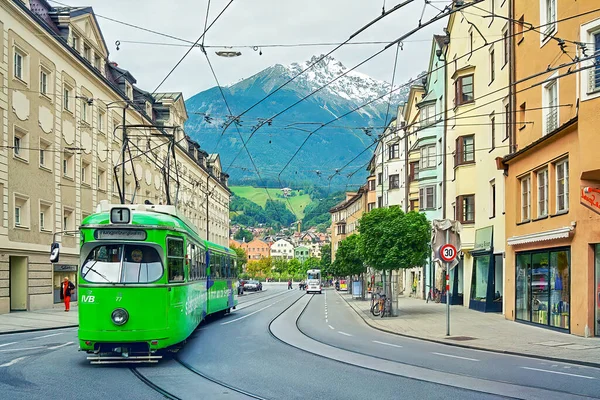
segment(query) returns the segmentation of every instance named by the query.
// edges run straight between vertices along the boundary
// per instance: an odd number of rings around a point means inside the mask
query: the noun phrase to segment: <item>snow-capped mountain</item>
[[[290,181],[307,181],[329,184],[326,178],[353,158],[373,142],[372,137],[383,130],[387,114],[388,121],[396,116],[397,106],[405,101],[409,87],[398,88],[392,95],[388,114],[390,84],[370,77],[357,71],[352,71],[309,97],[272,121],[270,125],[263,125],[253,136],[248,144],[248,148],[264,180],[273,181],[310,132],[318,127],[359,107],[365,106],[313,134],[281,177]],[[331,57],[326,57],[291,82],[229,127],[221,138],[222,128],[231,118],[217,87],[199,93],[187,100],[186,104],[190,117],[186,125],[186,131],[200,143],[202,148],[209,152],[219,152],[223,165],[226,170],[242,147],[240,134],[246,141],[255,126],[335,79],[349,70],[341,62]],[[223,88],[225,95],[234,115],[239,114],[318,60],[322,56],[314,56],[310,60],[285,66],[278,64],[267,68],[251,77]],[[242,151],[229,170],[233,182],[259,182],[245,150]],[[344,184],[347,180],[345,174],[352,172],[369,160],[371,151],[367,151],[341,174]],[[353,176],[353,181],[359,182],[367,173],[362,169]]]

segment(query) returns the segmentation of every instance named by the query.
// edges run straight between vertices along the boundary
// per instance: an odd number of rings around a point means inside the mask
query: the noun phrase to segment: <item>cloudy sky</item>
[[[216,48],[209,48],[209,55],[221,84],[227,85],[248,77],[271,65],[305,61],[312,56],[329,52],[334,46],[287,47],[261,47],[262,55],[250,48],[237,46],[257,46],[271,44],[285,44],[341,42],[381,13],[384,0],[235,0],[208,32],[205,39],[205,46],[232,46],[243,55],[236,58],[223,58],[215,55]],[[194,42],[203,31],[208,0],[60,0],[61,3],[77,6],[93,6],[108,46],[111,59],[132,72],[141,88],[152,91],[188,49],[184,46],[170,46],[129,42],[147,42],[185,45],[185,43],[116,23],[101,17],[108,17]],[[449,2],[435,1],[424,8],[424,0],[416,0],[409,5],[385,18],[354,39],[354,41],[392,41],[418,26],[418,22],[424,11],[423,23],[440,12],[433,7],[443,8]],[[206,61],[199,49],[194,49],[161,87],[159,91],[183,91],[186,98],[216,85]],[[443,20],[423,29],[405,41],[398,60],[397,82],[404,82],[427,68],[432,35],[441,33],[447,21]],[[394,55],[394,47],[357,69],[379,80],[391,81]],[[384,47],[383,43],[375,45],[346,45],[332,55],[350,68]],[[209,24],[223,9],[230,0],[212,0],[210,5]],[[386,0],[386,10],[405,0]],[[115,41],[120,41],[120,50],[116,50]]]

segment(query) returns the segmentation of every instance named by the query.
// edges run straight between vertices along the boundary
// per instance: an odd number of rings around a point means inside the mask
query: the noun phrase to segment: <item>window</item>
[[[458,205],[456,209],[457,215],[457,220],[464,224],[475,223],[475,195],[464,195],[462,196],[458,196],[456,203]]]
[[[546,124],[545,135],[553,131],[558,128],[558,84],[555,78],[544,85],[545,109],[545,126]]]
[[[74,230],[74,214],[72,209],[64,208],[63,211],[63,230],[66,231],[70,230]]]
[[[419,189],[419,203],[420,209],[435,209],[436,206],[435,203],[436,198],[435,193],[436,186],[430,186],[424,187]]]
[[[185,262],[183,240],[179,239],[172,238],[167,239],[168,252],[167,250],[168,274],[169,282],[184,282],[184,260]]]
[[[410,207],[409,205],[410,211],[418,211],[418,203],[417,205],[418,200],[410,200]]]
[[[21,153],[21,137],[17,134],[15,132],[13,147],[14,152],[15,156],[19,156]]]
[[[49,74],[46,70],[42,69],[40,71],[40,86],[39,90],[41,95],[48,96],[49,75]]]
[[[531,213],[531,184],[530,177],[528,176],[520,179],[521,189],[521,221],[529,221]]]
[[[84,161],[82,161],[81,168],[81,179],[82,183],[89,185],[91,182],[91,167],[89,163]]]
[[[556,164],[555,168],[556,170],[556,213],[568,211],[569,207],[569,162],[567,159]]]
[[[100,168],[98,169],[97,178],[97,189],[105,191],[106,189],[106,171]]]
[[[409,163],[409,182],[411,182],[418,178],[417,177],[419,169],[419,161],[416,161]]]
[[[98,54],[94,55],[94,67],[98,70],[102,69],[101,68],[101,58]]]
[[[557,27],[557,0],[542,0],[541,5],[541,21],[543,36],[542,41],[546,40],[556,31]]]
[[[150,102],[146,102],[145,105],[145,111],[148,116],[152,118],[152,104],[151,106]]]
[[[83,122],[88,123],[89,123],[89,115],[88,104],[86,99],[82,99],[81,102],[81,106],[82,106],[81,110],[82,114],[81,119],[82,117]]]
[[[516,25],[516,33],[517,43],[519,46],[524,39],[524,24],[525,20],[524,19],[524,15],[522,15],[518,20],[518,21]]]
[[[503,30],[503,50],[504,55],[503,60],[503,66],[505,66],[509,61],[510,54],[509,53],[510,47],[510,43],[508,35],[508,29]]]
[[[395,159],[399,158],[399,144],[397,143],[389,146],[389,159]]]
[[[368,212],[374,209],[375,207],[375,203],[368,203],[367,210]]]
[[[509,138],[511,126],[510,125],[510,103],[506,103],[508,104],[505,104],[505,135],[504,139],[508,139]]]
[[[63,94],[63,106],[65,110],[70,111],[71,111],[71,106],[70,102],[71,92],[72,89],[68,86],[65,85],[64,87]]]
[[[379,172],[381,173],[378,173],[378,185],[382,185],[383,183],[383,173]]]
[[[40,167],[49,168],[50,168],[51,162],[51,161],[48,157],[48,153],[50,150],[51,144],[41,139],[40,138],[39,151],[39,157]]]
[[[521,104],[519,110],[519,129],[521,130],[526,127],[525,121],[526,123],[526,104],[525,102]]]
[[[14,76],[20,80],[25,82],[25,54],[20,51],[16,49],[14,51]]]
[[[489,53],[490,71],[490,83],[492,83],[495,79],[495,52],[493,48],[492,48]]]
[[[110,244],[96,247],[92,249],[81,267],[81,277],[89,282],[96,283],[150,283],[159,280],[163,275],[163,266],[158,252],[153,248],[148,246],[136,244]]]
[[[106,116],[105,113],[100,110],[98,110],[98,118],[97,123],[98,131],[102,133],[104,133],[105,129],[105,120]]]
[[[28,137],[30,136],[26,132],[21,130],[14,126],[13,149],[13,153],[16,158],[27,162],[29,153],[29,142]]]
[[[474,135],[470,135],[466,136],[461,136],[456,139],[455,166],[456,165],[466,164],[475,162],[474,153]]]
[[[77,51],[79,51],[79,36],[73,32],[72,33],[71,47]]]
[[[398,174],[394,174],[389,176],[389,189],[397,189],[400,187],[399,182],[400,182]]]
[[[436,111],[435,104],[431,104],[431,105],[424,106],[420,111],[420,126],[422,127],[430,125],[434,123],[436,118]]]
[[[495,115],[493,112],[490,117],[490,146],[491,144],[490,148],[491,150],[495,149],[495,133],[496,129],[495,125]]]
[[[547,168],[537,172],[537,186],[538,208],[537,213],[538,217],[543,217],[548,215],[548,170]]]
[[[63,158],[63,174],[64,176],[72,179],[74,176],[74,155],[71,153],[64,153]]]
[[[471,30],[469,33],[469,58],[470,58],[473,52],[474,48],[474,38],[473,33]]]
[[[496,214],[496,189],[495,180],[490,182],[490,218],[495,218]]]
[[[373,179],[368,181],[369,186],[369,190],[372,191],[374,191],[376,186],[375,184],[375,180]]]
[[[436,166],[436,150],[435,145],[428,145],[430,146],[425,146],[421,148],[420,164],[420,169],[432,168]]]
[[[40,201],[40,211],[39,215],[40,231],[44,231],[51,232],[52,230],[52,203],[48,202]]]
[[[592,35],[592,40],[594,45],[593,49],[596,56],[595,61],[596,65],[589,70],[588,85],[588,92],[594,92],[600,90],[600,36],[600,32],[597,32]]]
[[[129,99],[133,99],[133,90],[131,85],[129,82],[125,82],[126,95]]]
[[[14,227],[29,228],[29,216],[30,210],[29,206],[30,202],[28,197],[15,194],[14,197]]]
[[[475,101],[474,100],[473,74],[464,76],[458,78],[455,83],[455,105],[457,106],[468,103]]]
[[[383,198],[380,196],[378,196],[377,200],[378,208],[382,208],[383,206]]]
[[[91,48],[85,42],[84,45],[84,58],[90,62],[92,61],[91,56]]]

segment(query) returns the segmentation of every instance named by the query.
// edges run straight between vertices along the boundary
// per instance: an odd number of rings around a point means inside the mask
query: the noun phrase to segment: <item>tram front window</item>
[[[307,279],[308,277],[309,281],[310,279],[314,279],[316,280],[320,279],[320,274],[318,273],[308,273]]]
[[[147,283],[157,281],[163,274],[163,267],[160,257],[155,249],[151,247],[140,245],[103,245],[95,248],[91,251],[82,266],[82,278],[89,282],[98,283]]]

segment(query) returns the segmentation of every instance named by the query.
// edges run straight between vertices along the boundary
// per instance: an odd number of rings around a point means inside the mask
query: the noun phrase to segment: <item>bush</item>
[[[241,273],[240,275],[239,273],[239,278],[242,279],[249,279],[250,277],[251,276],[247,273]]]

